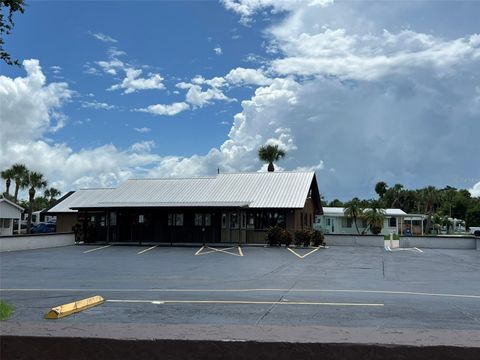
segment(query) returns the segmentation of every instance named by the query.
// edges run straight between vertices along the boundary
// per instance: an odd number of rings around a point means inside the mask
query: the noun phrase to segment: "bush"
[[[274,226],[276,227],[270,227],[267,232],[266,239],[267,244],[271,246],[280,246],[283,244],[287,246],[291,245],[292,239],[292,235],[286,230],[278,226]]]
[[[294,234],[294,241],[296,246],[309,246],[311,241],[311,231],[307,230],[296,230]]]
[[[319,230],[315,230],[311,231],[311,242],[313,245],[314,246],[318,247],[318,246],[326,244],[325,243],[325,238],[323,232]]]

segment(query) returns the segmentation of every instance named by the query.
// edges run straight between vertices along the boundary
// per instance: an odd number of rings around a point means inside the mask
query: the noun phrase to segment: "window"
[[[110,215],[110,225],[112,226],[116,226],[117,219],[117,215],[116,212],[111,212]]]
[[[226,228],[227,226],[227,215],[226,213],[222,213],[222,218],[221,225],[222,223],[222,228]]]
[[[183,226],[184,222],[184,215],[180,213],[176,213],[178,214],[168,214],[167,222],[168,226]]]
[[[237,229],[239,227],[238,218],[238,214],[236,213],[231,213],[230,216],[230,228],[235,229]]]
[[[351,228],[352,226],[352,218],[342,218],[342,227],[347,228]]]
[[[184,221],[184,217],[183,214],[175,214],[175,226],[183,226]]]
[[[194,225],[197,226],[203,226],[203,214],[199,214],[197,212],[194,216]]]
[[[3,222],[0,222],[0,224],[3,224],[3,228],[10,228],[11,219],[3,219]]]
[[[246,214],[247,213],[243,212],[241,214],[241,228],[244,229],[246,228]]]
[[[367,228],[368,224],[366,220],[364,219],[362,219],[361,222],[361,227],[363,228]]]
[[[390,217],[392,218],[389,218],[389,227],[396,227],[397,225],[397,221],[395,220],[398,220],[394,217]]]
[[[211,214],[207,213],[208,214],[196,213],[194,216],[194,225],[197,226],[211,226]]]
[[[247,216],[247,228],[252,229],[255,227],[255,214],[253,213],[248,213]]]

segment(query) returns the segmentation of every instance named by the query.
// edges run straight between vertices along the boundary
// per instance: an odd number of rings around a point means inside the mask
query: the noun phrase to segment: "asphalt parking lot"
[[[297,249],[252,247],[210,248],[206,247],[73,246],[57,248],[0,253],[0,282],[1,298],[17,307],[14,315],[2,325],[5,331],[9,324],[51,324],[52,320],[44,320],[43,316],[51,307],[99,294],[107,300],[104,304],[56,321],[65,325],[80,324],[143,324],[147,327],[153,324],[172,325],[264,326],[295,327],[310,326],[351,328],[479,331],[480,324],[480,252],[467,250],[437,250],[433,249],[387,252],[380,248],[344,247],[332,247],[325,249]]]

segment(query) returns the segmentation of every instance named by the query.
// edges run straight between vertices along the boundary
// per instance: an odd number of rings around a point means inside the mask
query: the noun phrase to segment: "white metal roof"
[[[10,206],[14,207],[18,210],[22,212],[24,211],[24,208],[17,204],[9,200],[4,198],[0,198],[0,202],[3,202],[10,205]]]
[[[94,203],[102,199],[103,197],[114,189],[106,188],[99,189],[81,189],[76,191],[72,194],[61,201],[53,207],[48,210],[48,213],[75,213],[78,211],[70,209],[73,207],[80,207]]]
[[[344,208],[342,207],[323,207],[323,210],[324,214],[322,215],[331,216],[344,216]],[[403,210],[394,208],[387,208],[389,209],[384,209],[385,211],[385,215],[390,216],[403,216],[407,215]]]
[[[258,172],[256,173],[227,173],[219,174],[215,177],[201,178],[182,178],[129,180],[96,201],[74,206],[78,208],[133,207],[164,207],[187,206],[221,207],[238,206],[254,208],[303,208],[314,177],[314,172]]]

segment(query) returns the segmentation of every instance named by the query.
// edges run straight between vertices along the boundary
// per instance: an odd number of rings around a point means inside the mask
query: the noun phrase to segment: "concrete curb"
[[[100,296],[94,296],[89,298],[88,298],[55,307],[54,307],[45,315],[45,319],[57,319],[62,318],[67,316],[93,307],[104,303],[104,299]]]

